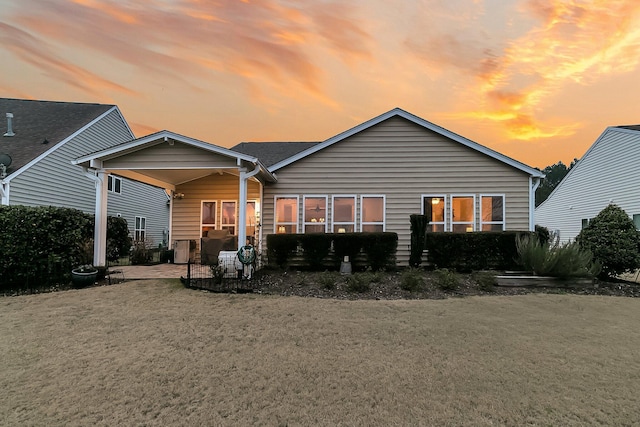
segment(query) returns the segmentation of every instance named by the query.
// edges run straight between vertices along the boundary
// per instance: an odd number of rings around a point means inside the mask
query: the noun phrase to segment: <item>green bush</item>
[[[367,279],[366,274],[360,273],[355,273],[348,276],[347,275],[345,281],[346,285],[346,289],[351,292],[360,293],[364,293],[370,291],[370,283]]]
[[[457,289],[460,284],[460,280],[459,276],[455,272],[445,268],[433,270],[434,275],[435,283],[441,290],[448,291],[452,291]]]
[[[496,275],[490,272],[476,272],[472,276],[476,283],[479,289],[486,292],[493,292],[495,287],[498,283],[497,280]]]
[[[425,278],[424,273],[422,270],[414,268],[410,268],[403,271],[400,280],[400,288],[404,290],[412,292],[419,291],[424,285],[424,280]]]
[[[592,253],[595,260],[599,261],[602,267],[601,275],[605,277],[614,277],[623,273],[633,271],[640,267],[640,234],[632,221],[623,209],[611,203],[589,222],[588,226],[583,229],[576,239],[579,245]]]
[[[268,256],[269,262],[275,263],[279,268],[286,268],[292,255],[296,252],[298,245],[298,235],[294,234],[271,234],[267,236]]]
[[[431,265],[437,268],[446,268],[464,272],[483,270],[512,270],[517,268],[517,262],[516,237],[522,234],[531,234],[528,232],[507,231],[503,232],[477,232],[467,233],[433,232],[427,233],[426,244],[428,251],[428,260]]]
[[[593,262],[593,257],[590,251],[586,250],[574,242],[560,245],[557,238],[552,242],[542,243],[534,236],[525,236],[519,237],[516,243],[520,262],[524,269],[533,272],[535,275],[557,277],[563,279],[575,277],[592,277],[598,274],[600,267],[598,262]]]
[[[130,236],[127,222],[124,218],[111,216],[107,218],[107,237],[106,256],[107,260],[113,262],[124,256],[128,256],[132,244],[132,240]]]
[[[422,262],[422,256],[425,248],[427,227],[429,223],[429,218],[424,215],[410,214],[411,234],[411,244],[409,265],[412,267],[418,267]]]
[[[360,236],[362,243],[362,248],[366,255],[369,266],[373,271],[395,269],[397,245],[398,238],[397,233],[387,232],[376,232],[374,233],[361,233]]]
[[[362,241],[361,239],[362,233],[340,233],[336,234],[333,234],[333,246],[335,259],[338,268],[345,256],[348,256],[350,261],[355,269],[357,261],[357,256],[360,252],[362,247]]]
[[[303,257],[310,269],[314,271],[321,271],[324,267],[324,259],[328,256],[331,246],[331,235],[320,233],[318,234],[302,234],[298,235],[298,241],[302,247],[303,251]]]
[[[336,283],[338,277],[336,273],[332,272],[325,271],[318,276],[318,283],[321,287],[325,289],[332,290],[336,288]]]

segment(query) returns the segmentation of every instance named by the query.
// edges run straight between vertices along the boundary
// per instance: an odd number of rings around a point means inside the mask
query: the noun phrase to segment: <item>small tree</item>
[[[602,264],[602,277],[613,277],[637,269],[640,265],[640,234],[632,221],[622,208],[614,204],[610,204],[597,215],[581,232],[575,240],[583,247],[591,251],[595,259]]]
[[[428,216],[423,215],[413,214],[410,215],[411,233],[411,250],[409,264],[413,267],[418,267],[422,261],[422,256],[426,243],[426,233],[429,222]]]

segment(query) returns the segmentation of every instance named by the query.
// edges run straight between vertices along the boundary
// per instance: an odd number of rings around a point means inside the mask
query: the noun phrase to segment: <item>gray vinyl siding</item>
[[[10,204],[14,205],[37,206],[56,206],[74,208],[90,213],[95,213],[95,186],[92,180],[83,174],[82,168],[71,164],[72,160],[82,155],[102,149],[131,139],[132,137],[117,110],[113,111],[52,152],[11,180],[10,189]]]
[[[177,187],[175,192],[184,194],[184,198],[173,200],[172,241],[181,240],[197,240],[199,248],[201,233],[200,227],[201,221],[201,204],[203,200],[212,201],[217,201],[217,227],[220,228],[220,218],[221,201],[235,201],[239,203],[239,179],[238,175],[226,174],[220,175],[216,173],[206,177],[191,181]],[[247,189],[247,201],[256,200],[260,203],[260,183],[249,179]]]
[[[121,115],[114,109],[109,113],[11,180],[10,187],[10,204],[30,206],[58,206],[78,209],[91,214],[95,213],[95,185],[92,179],[84,175],[82,168],[70,163],[73,159],[132,139],[133,135],[129,131]],[[168,226],[169,213],[166,204],[167,199],[163,190],[133,181],[123,179],[123,194],[108,194],[108,215],[119,213],[127,219],[132,236],[135,224],[134,217],[138,215],[147,217],[147,231],[157,244],[162,241],[162,233]]]
[[[108,193],[108,199],[107,210],[109,216],[117,216],[119,215],[127,220],[129,230],[132,238],[136,235],[134,234],[135,226],[135,216],[146,217],[146,236],[148,241],[155,247],[161,243],[165,243],[165,233],[168,234],[170,205],[169,207],[167,194],[162,188],[154,187],[140,182],[122,178],[121,193]]]
[[[537,224],[559,231],[561,241],[565,242],[575,239],[582,227],[582,219],[592,219],[611,202],[619,206],[631,217],[635,214],[640,214],[640,193],[636,181],[640,176],[640,132],[609,127],[599,138],[559,185],[546,201],[535,210],[535,220]]]
[[[302,223],[302,196],[307,195],[328,195],[327,213],[330,217],[332,210],[331,195],[356,195],[356,230],[360,223],[360,195],[386,195],[386,231],[398,233],[398,263],[406,266],[409,255],[410,233],[409,215],[422,213],[422,194],[476,195],[476,231],[478,227],[480,202],[478,197],[482,194],[504,194],[506,207],[506,230],[529,230],[529,175],[510,166],[399,117],[395,117],[376,125],[276,171],[278,183],[265,185],[263,212],[263,245],[266,240],[266,235],[274,232],[274,196],[285,195],[298,195],[300,199],[298,214],[298,225]]]

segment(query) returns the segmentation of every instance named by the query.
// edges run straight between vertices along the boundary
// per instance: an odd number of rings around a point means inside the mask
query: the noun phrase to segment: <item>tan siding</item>
[[[510,166],[475,151],[403,119],[395,117],[379,124],[277,171],[278,183],[265,186],[263,213],[264,223],[263,232],[265,236],[274,231],[273,204],[275,195],[299,195],[301,201],[304,194],[329,195],[327,215],[331,214],[331,195],[343,194],[347,195],[382,194],[386,196],[386,231],[397,232],[399,236],[398,259],[401,264],[407,264],[409,253],[410,233],[409,214],[421,213],[421,194],[476,194],[476,221],[479,216],[480,194],[504,194],[506,207],[506,227],[511,230],[526,230],[529,226],[529,208],[528,175]],[[299,209],[299,224],[302,220],[302,210]],[[358,196],[356,212],[360,212]]]
[[[176,192],[185,194],[184,198],[174,200],[172,240],[195,239],[199,242],[200,237],[201,205],[202,200],[213,200],[218,201],[217,208],[218,226],[219,228],[220,201],[239,201],[239,177],[231,174],[214,174],[207,177],[195,180],[177,187]],[[247,200],[260,200],[260,184],[252,179],[248,181]]]
[[[169,167],[173,169],[178,169],[184,167],[193,169],[199,167],[237,167],[235,158],[231,158],[213,153],[208,153],[202,149],[177,142],[170,146],[167,142],[162,142],[157,145],[110,160],[104,162],[104,167],[108,169],[122,168],[127,169],[135,169],[141,167],[147,168],[158,167]]]

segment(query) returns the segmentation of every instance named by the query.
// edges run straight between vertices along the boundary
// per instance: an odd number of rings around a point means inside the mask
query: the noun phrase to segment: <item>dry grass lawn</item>
[[[344,301],[312,298],[215,294],[184,289],[177,281],[145,281],[38,295],[0,298],[0,424],[5,425],[379,425],[512,425],[636,425],[640,420],[640,299],[614,297],[536,294],[521,296],[472,297],[446,300]]]

